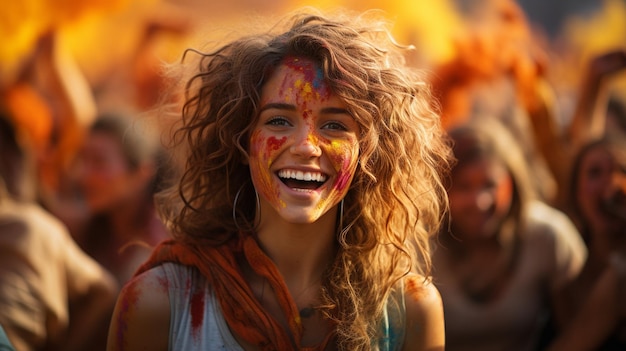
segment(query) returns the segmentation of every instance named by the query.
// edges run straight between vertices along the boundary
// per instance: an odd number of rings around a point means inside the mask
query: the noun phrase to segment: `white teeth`
[[[317,172],[306,172],[284,169],[286,170],[279,170],[278,174],[280,178],[289,179],[294,179],[302,181],[310,181],[323,182],[326,180],[326,176],[324,174]]]

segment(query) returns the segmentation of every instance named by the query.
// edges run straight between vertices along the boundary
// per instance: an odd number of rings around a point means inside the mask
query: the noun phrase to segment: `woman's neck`
[[[319,281],[324,271],[335,257],[336,249],[335,243],[336,229],[336,211],[330,211],[313,224],[294,224],[275,219],[260,222],[258,233],[258,238],[261,247],[272,260],[282,275],[288,287],[293,291],[312,284]]]

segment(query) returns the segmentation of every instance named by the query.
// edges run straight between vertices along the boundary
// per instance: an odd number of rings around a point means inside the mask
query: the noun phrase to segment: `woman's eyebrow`
[[[322,108],[321,113],[324,114],[344,114],[351,115],[349,111],[348,110],[344,108],[334,107],[325,107],[327,108]]]
[[[260,108],[259,113],[269,109],[274,109],[290,111],[296,111],[297,109],[295,105],[286,103],[267,103]],[[351,115],[347,109],[338,107],[326,107],[321,109],[321,114],[342,114]]]
[[[263,105],[259,111],[260,112],[262,112],[269,109],[275,109],[292,111],[296,111],[296,106],[291,104],[283,103],[268,103],[264,105]]]

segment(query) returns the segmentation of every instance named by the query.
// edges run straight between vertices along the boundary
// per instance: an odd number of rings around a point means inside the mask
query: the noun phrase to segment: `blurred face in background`
[[[79,182],[86,201],[92,212],[99,213],[108,212],[122,207],[144,190],[148,176],[141,166],[133,167],[125,156],[123,147],[120,140],[113,135],[102,131],[92,131],[86,139],[81,155],[79,165]]]
[[[604,144],[599,144],[587,151],[580,162],[578,181],[576,185],[577,203],[585,220],[594,232],[626,232],[626,160],[621,160]]]
[[[453,233],[463,240],[480,240],[494,238],[504,220],[511,210],[513,195],[513,182],[509,172],[503,164],[491,158],[481,157],[455,168],[452,173],[452,183],[448,192]]]

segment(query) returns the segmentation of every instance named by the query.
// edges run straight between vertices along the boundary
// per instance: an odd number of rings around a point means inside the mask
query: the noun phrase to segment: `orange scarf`
[[[242,235],[220,246],[194,246],[169,239],[157,246],[148,261],[141,266],[136,275],[165,262],[172,262],[195,267],[208,279],[220,304],[224,317],[232,332],[247,342],[264,350],[306,350],[299,345],[304,331],[298,309],[292,299],[280,273],[272,261],[260,248],[252,235]],[[267,280],[276,293],[280,305],[288,322],[289,331],[285,331],[277,321],[262,307],[242,274],[236,259],[242,255],[256,273]],[[334,337],[332,332],[320,346],[311,349],[323,350]]]

